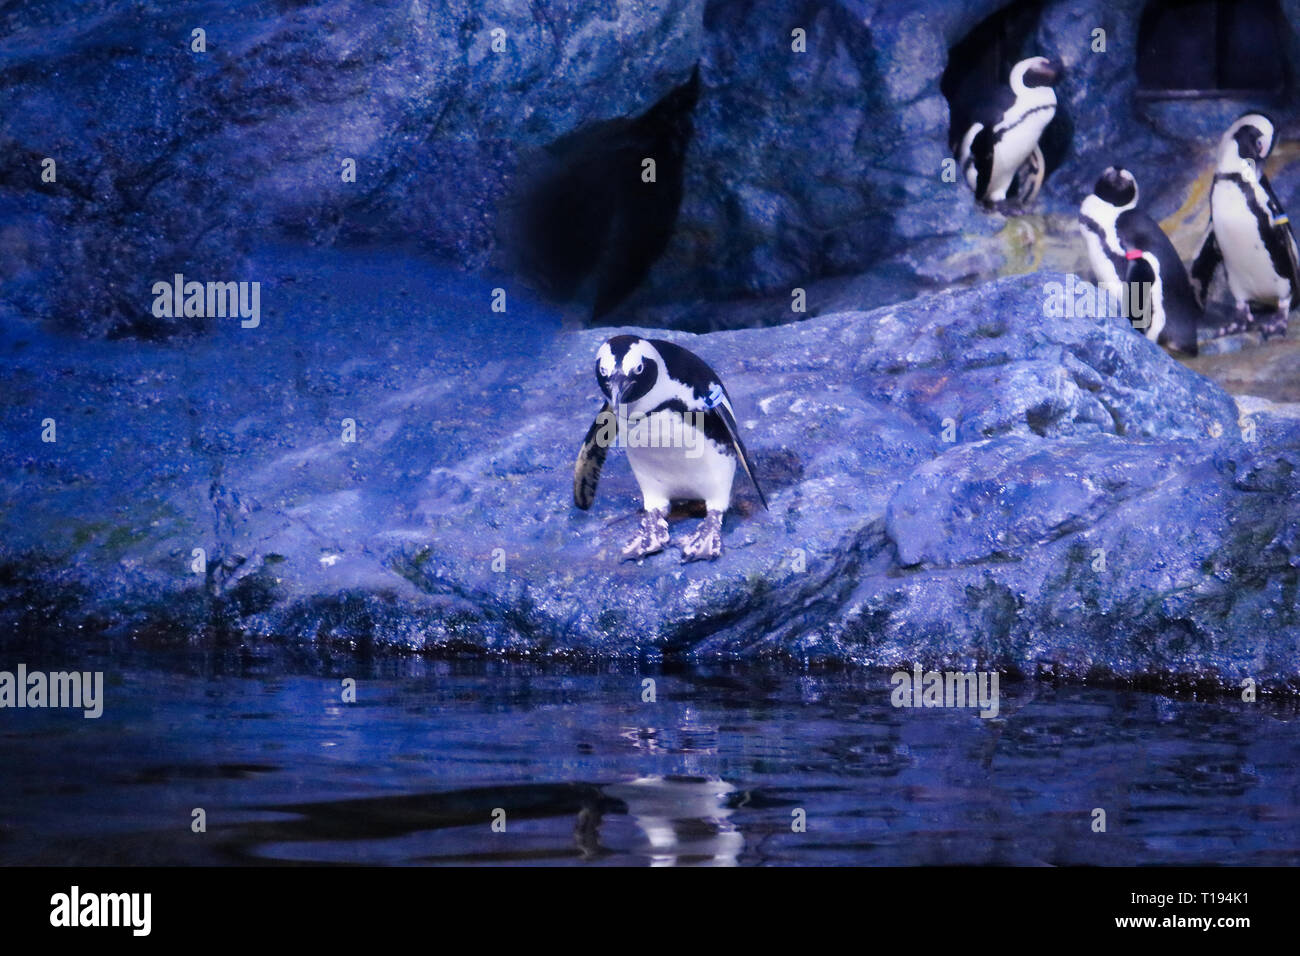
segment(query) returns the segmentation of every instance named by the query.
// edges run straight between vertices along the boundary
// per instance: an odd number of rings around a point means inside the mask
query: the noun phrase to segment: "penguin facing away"
[[[1107,168],[1096,183],[1093,192],[1084,199],[1080,207],[1079,224],[1096,284],[1116,298],[1123,294],[1124,276],[1128,266],[1124,248],[1118,234],[1117,221],[1120,214],[1136,208],[1139,192],[1135,178],[1125,168],[1112,166]]]
[[[624,444],[629,462],[642,494],[644,508],[638,533],[622,550],[623,560],[637,559],[662,550],[670,541],[667,520],[671,500],[704,500],[707,512],[699,530],[681,545],[684,561],[718,558],[722,551],[721,534],[723,516],[730,504],[733,481],[738,461],[752,482],[765,509],[767,504],[739,431],[730,398],[719,377],[703,360],[684,348],[663,340],[649,340],[633,335],[617,335],[604,343],[597,352],[596,377],[605,401],[585,437],[575,463],[573,493],[576,507],[590,509],[610,444]]]
[[[1045,57],[1037,56],[1020,61],[1012,68],[1009,83],[983,95],[975,105],[957,148],[958,159],[965,179],[982,205],[994,208],[1004,208],[1009,190],[1027,164],[1031,168],[1026,183],[1022,177],[1019,204],[1023,206],[1036,194],[1044,172],[1044,163],[1039,143],[1040,136],[1056,114],[1057,100],[1053,87],[1061,75],[1061,65]]]
[[[1139,192],[1135,177],[1122,167],[1112,166],[1105,170],[1090,195],[1081,203],[1079,223],[1097,284],[1115,298],[1139,307],[1129,315],[1135,327],[1151,340],[1175,352],[1191,355],[1198,354],[1197,333],[1201,315],[1185,268],[1173,244],[1153,218],[1136,208]]]
[[[1275,309],[1275,317],[1260,326],[1263,335],[1285,334],[1288,314],[1300,288],[1300,261],[1290,223],[1262,167],[1275,142],[1274,123],[1261,113],[1248,113],[1236,120],[1221,139],[1217,164],[1210,196],[1211,222],[1192,266],[1193,292],[1203,305],[1218,266],[1223,266],[1236,309],[1236,322],[1228,331],[1244,330],[1253,323],[1251,303]]]

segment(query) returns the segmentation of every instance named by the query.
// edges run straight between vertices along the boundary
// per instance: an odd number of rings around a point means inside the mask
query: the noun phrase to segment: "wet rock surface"
[[[1042,319],[1044,275],[1003,280],[881,309],[827,315],[794,325],[700,335],[663,333],[699,353],[725,377],[772,508],[765,513],[741,477],[716,563],[683,564],[674,548],[635,564],[617,560],[640,500],[623,452],[613,450],[593,509],[582,513],[571,504],[572,458],[598,406],[591,365],[604,331],[562,331],[556,314],[519,294],[497,315],[483,283],[397,257],[263,251],[258,268],[272,277],[257,330],[229,321],[187,347],[132,342],[84,344],[5,313],[0,589],[6,628],[83,627],[149,639],[337,642],[447,652],[582,654],[641,659],[783,656],[810,662],[982,664],[1051,674],[1233,683],[1248,675],[1278,688],[1295,679],[1300,638],[1300,421],[1258,405],[1245,416],[1228,394],[1114,320]],[[670,523],[675,540],[693,531],[698,518],[682,512]],[[57,442],[40,441],[46,418],[57,424]],[[342,441],[347,418],[356,422],[356,442]]]
[[[964,185],[942,182],[950,113],[939,85],[951,51],[1001,3],[686,1],[628,4],[567,0],[542,5],[324,0],[304,3],[15,5],[4,11],[0,61],[0,345],[4,363],[0,604],[12,628],[57,635],[89,630],[160,640],[299,641],[499,654],[591,654],[629,658],[786,656],[806,662],[968,662],[1069,675],[1280,685],[1296,681],[1300,409],[1293,338],[1179,364],[1117,321],[1043,318],[1044,283],[1087,271],[1074,214],[1101,167],[1118,162],[1137,173],[1144,202],[1188,260],[1204,226],[1213,150],[1224,124],[1248,106],[1272,111],[1282,140],[1267,167],[1285,206],[1299,208],[1291,101],[1155,100],[1137,94],[1138,0],[1096,7],[1076,0],[1021,5],[1006,55],[1050,52],[1067,66],[1051,172],[1032,212],[1015,218],[977,212]],[[590,361],[606,332],[569,330],[608,308],[608,320],[668,329],[726,376],[773,508],[765,513],[742,478],[717,563],[682,565],[675,549],[633,565],[618,562],[640,498],[618,452],[589,513],[569,501],[571,460],[597,406]],[[174,276],[262,283],[262,325],[152,315],[153,283]],[[508,274],[518,256],[542,260],[540,287],[568,303],[566,319]],[[1300,63],[1296,0],[1286,0],[1281,52]],[[639,190],[645,151],[659,152],[662,201]],[[541,225],[521,250],[512,214]],[[671,531],[681,541],[699,518],[678,513]],[[486,306],[498,287],[510,297],[506,314]],[[1106,30],[1107,52],[1092,51],[1094,28]]]
[[[1234,351],[1202,356],[1189,362],[1189,366],[1220,383],[1233,394],[1253,397],[1276,403],[1293,405],[1300,402],[1300,328],[1296,322],[1292,322],[1286,339],[1272,339],[1266,346],[1252,342],[1243,343],[1242,347]]]
[[[863,304],[886,304],[939,288],[1044,268],[1070,270],[1082,262],[1072,223],[1080,200],[1105,166],[1119,162],[1137,173],[1146,209],[1162,221],[1187,259],[1204,226],[1214,147],[1226,123],[1245,108],[1266,108],[1278,122],[1281,145],[1268,168],[1284,204],[1296,209],[1294,97],[1149,100],[1138,95],[1136,72],[1141,0],[1125,0],[1101,10],[1084,0],[1020,4],[1004,44],[1007,58],[1046,51],[1064,62],[1059,153],[1030,218],[977,212],[965,186],[941,178],[948,151],[949,107],[939,87],[951,51],[1004,6],[1000,1],[682,0],[629,4],[568,0],[529,5],[448,0],[276,3],[250,1],[216,8],[196,3],[19,4],[4,11],[0,74],[7,94],[0,106],[0,273],[7,302],[84,334],[163,337],[193,328],[148,315],[151,283],[178,273],[225,280],[247,277],[254,243],[285,237],[320,247],[402,243],[472,271],[518,258],[511,215],[565,145],[596,139],[603,194],[618,196],[640,177],[645,155],[678,151],[649,202],[625,197],[583,232],[607,230],[633,261],[605,282],[620,297],[655,261],[613,320],[709,330],[715,303],[747,295],[785,300],[763,323],[792,320],[790,291],[824,279],[856,284]],[[689,83],[698,66],[700,83],[689,135],[602,142],[601,130],[622,130]],[[1300,5],[1286,0],[1278,48],[1293,68],[1300,62]],[[556,283],[553,291],[586,317],[608,306],[599,292]],[[635,249],[681,192],[672,232]],[[567,171],[586,176],[593,153],[571,155]],[[842,303],[810,295],[810,313],[843,310]],[[56,182],[41,179],[46,158],[57,162]],[[1106,30],[1106,52],[1094,52],[1094,29]],[[204,30],[204,50],[193,50],[194,30]],[[343,178],[348,159],[356,161],[355,182]],[[583,251],[542,249],[565,259]]]
[[[687,79],[699,58],[703,0],[629,4],[572,0],[536,5],[429,0],[386,0],[367,4],[324,0],[302,3],[112,3],[22,5],[5,10],[0,72],[6,94],[0,109],[0,208],[7,222],[0,262],[7,300],[85,334],[163,336],[192,330],[192,324],[149,320],[150,284],[178,272],[225,280],[243,276],[252,244],[278,235],[320,246],[374,241],[410,244],[463,268],[481,268],[497,249],[497,226],[520,164],[578,128],[640,113]],[[41,179],[46,157],[56,161],[54,182]],[[355,162],[355,176],[346,179],[344,161]]]

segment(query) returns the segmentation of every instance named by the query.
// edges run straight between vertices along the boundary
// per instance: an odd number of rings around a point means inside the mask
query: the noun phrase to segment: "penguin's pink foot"
[[[669,540],[669,531],[667,521],[667,508],[642,512],[640,529],[637,534],[622,550],[622,560],[635,560],[662,550]]]
[[[1271,337],[1286,337],[1288,325],[1288,314],[1279,308],[1265,320],[1261,320],[1258,327],[1264,341]]]
[[[723,516],[722,511],[708,511],[698,531],[684,542],[681,547],[684,562],[699,560],[713,560],[720,556],[722,549],[721,535]]]
[[[1228,335],[1241,333],[1252,329],[1254,325],[1254,318],[1248,304],[1238,303],[1234,310],[1232,319],[1223,326],[1222,334]]]

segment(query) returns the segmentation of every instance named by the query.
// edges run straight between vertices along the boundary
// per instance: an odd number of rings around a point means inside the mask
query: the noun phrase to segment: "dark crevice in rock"
[[[693,113],[700,87],[698,67],[688,82],[676,88],[638,118],[605,121],[574,132],[548,147],[544,154],[521,161],[521,170],[535,163],[539,171],[521,175],[522,186],[513,223],[512,238],[521,271],[551,297],[564,302],[577,299],[590,306],[592,320],[600,320],[636,289],[671,240],[682,198],[687,148],[693,132]]]

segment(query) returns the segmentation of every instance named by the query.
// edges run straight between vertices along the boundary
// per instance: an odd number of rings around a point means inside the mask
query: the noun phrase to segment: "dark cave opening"
[[[1221,96],[1278,97],[1288,88],[1288,70],[1281,39],[1286,33],[1286,22],[1277,0],[1153,0],[1144,7],[1139,24],[1136,66],[1140,95],[1153,98],[1197,98]]]
[[[940,88],[950,107],[949,147],[954,156],[980,99],[999,86],[1005,86],[1012,68],[1020,60],[1037,55],[1056,57],[1056,51],[1039,47],[1037,39],[1038,27],[1045,4],[1043,0],[1023,0],[1008,5],[984,19],[950,48],[947,64],[940,80]],[[1057,90],[1058,104],[1054,118],[1046,128],[1039,142],[1047,176],[1060,165],[1068,153],[1072,134],[1072,124],[1067,112],[1062,86],[1069,83],[1068,73]]]
[[[514,249],[520,271],[552,299],[589,305],[593,322],[602,319],[638,287],[667,246],[675,228],[683,192],[686,150],[693,131],[693,113],[699,90],[698,67],[689,81],[672,90],[640,116],[600,122],[577,131],[550,145],[535,162],[539,168],[523,179],[512,230]],[[646,160],[654,160],[653,180],[648,181]]]

